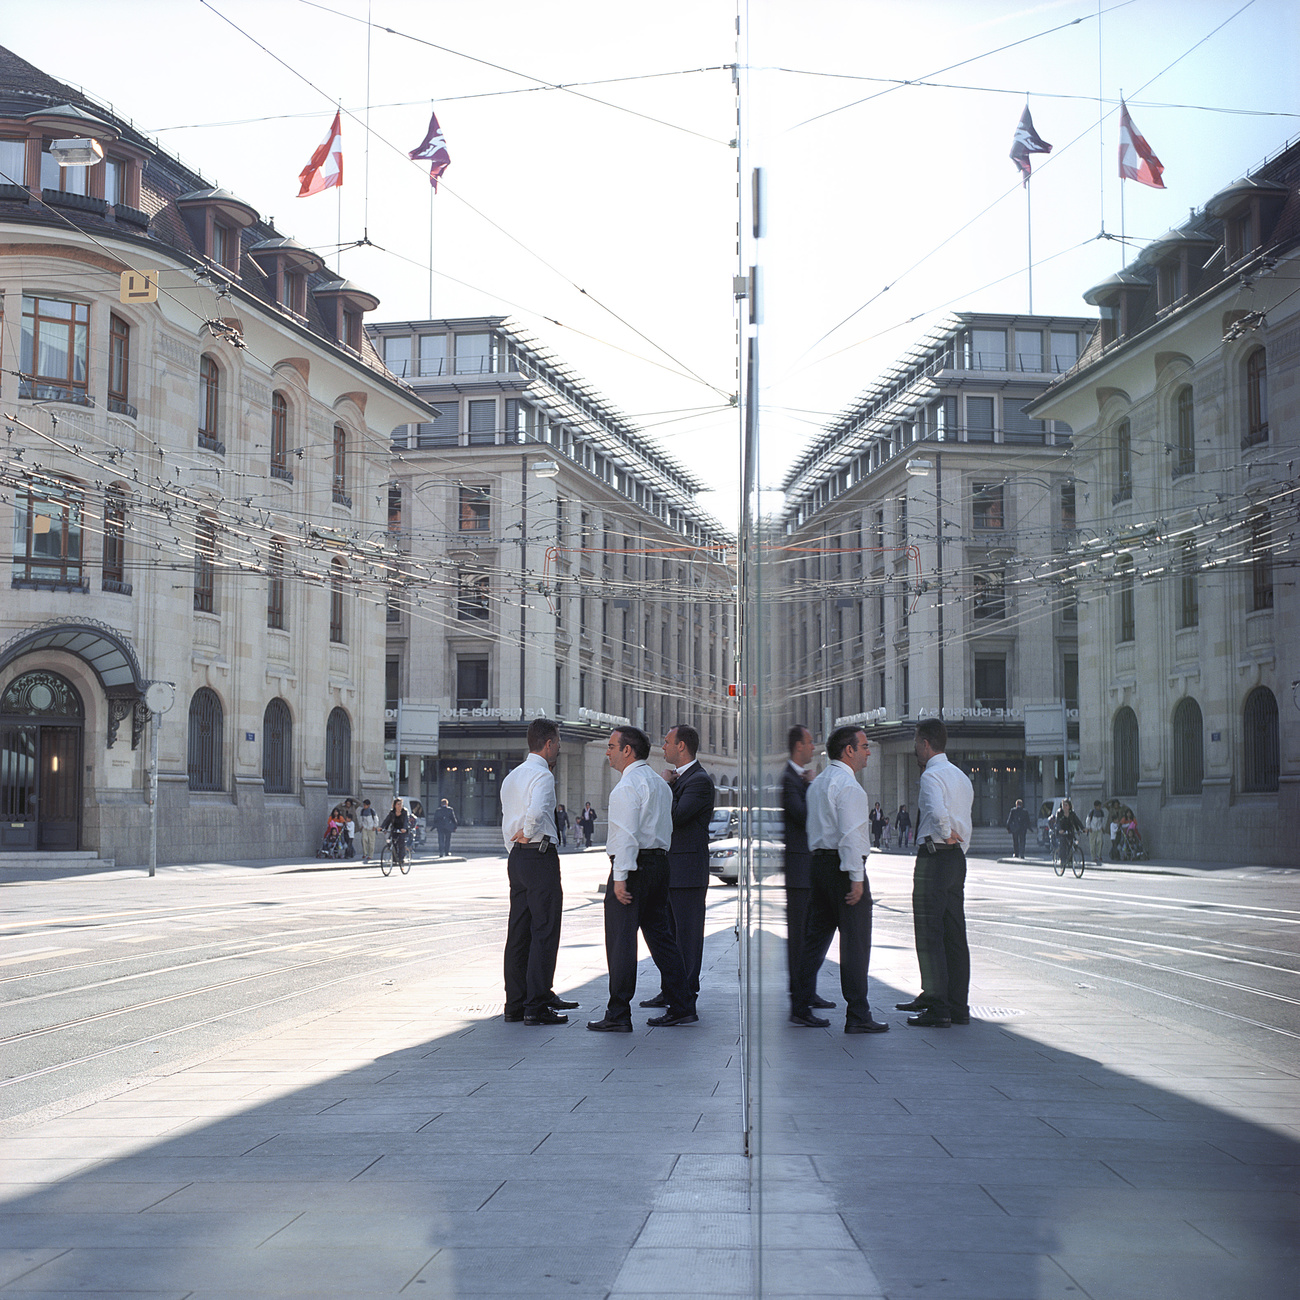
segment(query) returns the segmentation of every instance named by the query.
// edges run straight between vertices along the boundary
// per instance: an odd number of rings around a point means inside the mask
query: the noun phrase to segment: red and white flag
[[[1134,125],[1125,104],[1121,100],[1120,131],[1118,157],[1120,178],[1131,179],[1154,188],[1165,188],[1161,178],[1164,168],[1145,139]]]
[[[310,196],[332,186],[341,186],[343,178],[343,165],[341,149],[341,114],[337,111],[329,133],[313,154],[308,164],[300,173],[301,186],[298,197]]]
[[[1035,130],[1028,105],[1026,105],[1016,129],[1011,150],[1009,156],[1022,173],[1023,183],[1027,185],[1031,175],[1031,166],[1030,155],[1034,153],[1051,153],[1052,145],[1041,138]]]
[[[451,163],[445,140],[436,116],[436,112],[432,112],[426,136],[419,146],[407,155],[413,160],[430,160],[430,183],[436,193],[438,180]]]

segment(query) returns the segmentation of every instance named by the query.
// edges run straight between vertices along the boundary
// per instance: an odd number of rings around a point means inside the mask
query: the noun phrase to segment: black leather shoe
[[[560,1025],[569,1023],[567,1015],[555,1011],[548,1007],[544,1007],[534,1012],[526,1012],[523,1018],[523,1023],[528,1026],[549,1025]]]
[[[639,1005],[644,1008],[666,1008],[670,1005],[668,1000],[664,994],[660,993],[653,998],[641,1001]]]
[[[920,1012],[926,1010],[928,1003],[919,996],[908,1002],[896,1004],[896,1009],[900,1011],[915,1012]]]
[[[548,1005],[550,1009],[560,1011],[572,1010],[578,1008],[580,1004],[578,1001],[571,1001],[562,999],[557,996],[552,998]]]
[[[950,1020],[953,1025],[970,1025],[970,1014],[968,1009],[960,1012],[955,1011],[950,1014]]]
[[[789,1024],[812,1028],[827,1028],[831,1025],[829,1020],[815,1015],[810,1011],[792,1012],[789,1018]]]
[[[848,1034],[886,1033],[890,1027],[888,1023],[872,1019],[865,1022],[858,1022],[851,1024],[846,1024],[844,1032]]]
[[[698,1023],[699,1017],[695,1012],[688,1012],[675,1014],[670,1010],[661,1016],[649,1018],[646,1023],[652,1027],[673,1027]]]
[[[811,1008],[818,1009],[832,1009],[836,1007],[836,1003],[826,999],[818,995],[814,995],[809,1004]]]
[[[506,1012],[503,1016],[505,1023],[518,1023],[524,1021],[524,1013],[520,1012]]]
[[[907,1017],[907,1025],[914,1027],[924,1027],[947,1028],[952,1026],[952,1020],[948,1014],[937,1012],[928,1008],[919,1014]]]
[[[606,1017],[600,1020],[587,1022],[587,1030],[599,1032],[633,1033],[633,1025],[629,1022],[613,1020]]]

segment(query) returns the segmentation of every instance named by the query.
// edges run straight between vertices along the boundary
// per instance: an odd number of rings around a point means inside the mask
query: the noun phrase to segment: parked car
[[[783,864],[783,814],[781,808],[751,808],[737,811],[736,832],[713,842],[710,847],[710,872],[725,884],[736,884],[747,855],[756,879],[763,879],[781,871]]]
[[[739,809],[729,808],[715,808],[711,816],[708,831],[708,836],[711,841],[734,835],[738,832],[739,822]]]

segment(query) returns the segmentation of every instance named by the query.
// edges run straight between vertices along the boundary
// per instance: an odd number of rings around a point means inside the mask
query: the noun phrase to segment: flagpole
[[[1126,244],[1125,185],[1126,179],[1121,168],[1120,176],[1121,222],[1121,272],[1126,264],[1127,248]],[[1120,91],[1121,107],[1121,115],[1124,110],[1124,100],[1122,87]]]
[[[1028,297],[1028,308],[1029,314],[1033,315],[1033,286],[1032,277],[1033,269],[1032,246],[1032,188],[1028,181],[1025,185],[1026,199],[1027,225]]]
[[[1099,187],[1100,237],[1105,235],[1104,179],[1105,175],[1105,154],[1104,131],[1105,110],[1104,103],[1102,18],[1102,0],[1098,0],[1097,9],[1098,54],[1099,156]]]
[[[429,254],[428,319],[433,319],[433,291],[434,271],[433,267],[434,255],[434,189],[430,183],[429,192]]]

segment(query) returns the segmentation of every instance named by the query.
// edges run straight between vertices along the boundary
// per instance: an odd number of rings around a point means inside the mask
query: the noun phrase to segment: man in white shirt
[[[610,991],[605,1017],[587,1024],[590,1031],[632,1033],[631,1003],[636,987],[638,930],[644,937],[660,974],[667,1005],[663,1015],[647,1020],[651,1027],[673,1027],[698,1022],[680,948],[674,938],[670,913],[668,848],[672,838],[671,790],[647,763],[651,744],[644,731],[627,725],[611,732],[606,753],[611,767],[621,775],[608,800],[606,848],[612,863],[603,906]]]
[[[842,992],[847,1003],[845,1034],[887,1032],[889,1025],[872,1018],[867,994],[873,907],[864,866],[871,851],[869,827],[870,803],[856,777],[870,758],[868,737],[859,727],[838,727],[825,742],[830,763],[808,786],[806,830],[811,853],[809,901],[805,925],[803,963],[796,991],[792,995],[791,1023],[808,1027],[828,1027],[829,1020],[815,1015],[811,1008],[816,991],[816,980],[833,936],[838,929]]]
[[[528,757],[503,779],[500,790],[503,838],[509,854],[510,909],[504,959],[505,1000],[504,1020],[532,1026],[567,1023],[567,1017],[556,1009],[577,1006],[554,998],[553,981],[560,939],[563,899],[554,815],[556,796],[552,769],[561,748],[557,723],[547,719],[534,719],[527,730]]]
[[[899,1004],[897,1009],[917,1012],[906,1021],[910,1026],[943,1028],[969,1024],[970,959],[964,916],[965,855],[972,833],[973,783],[946,757],[947,730],[940,718],[923,719],[916,728],[914,751],[921,769],[913,895],[914,930],[923,991],[912,1002]]]

